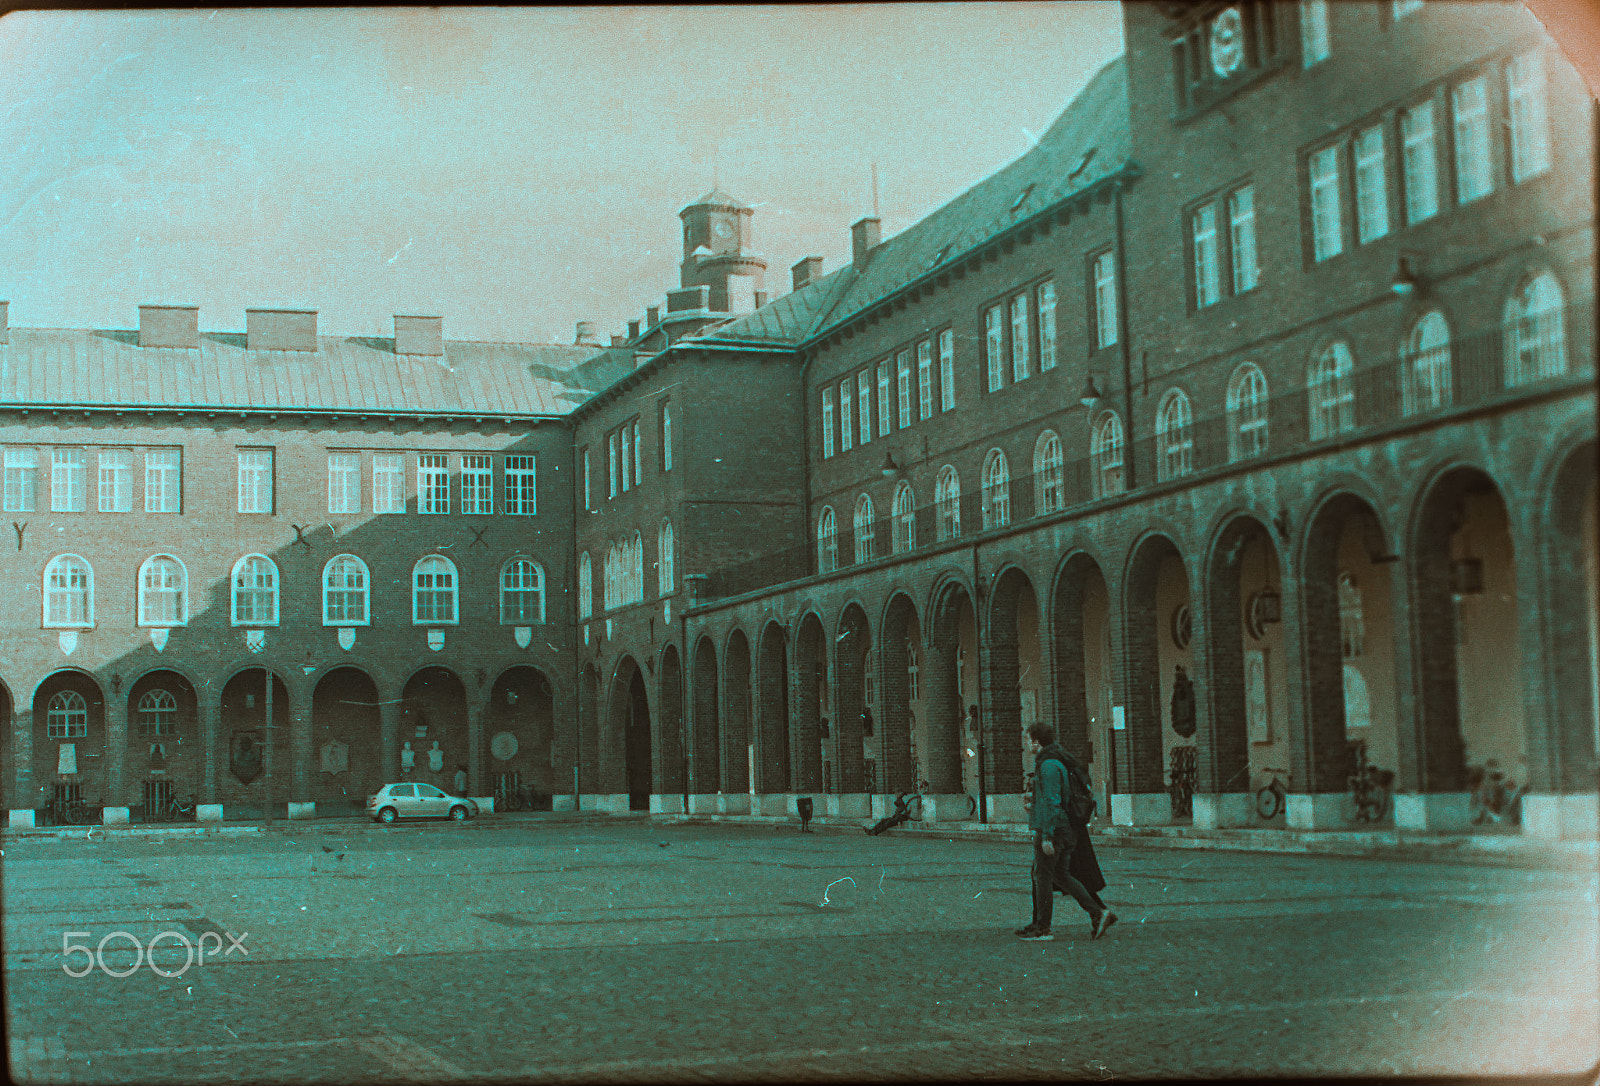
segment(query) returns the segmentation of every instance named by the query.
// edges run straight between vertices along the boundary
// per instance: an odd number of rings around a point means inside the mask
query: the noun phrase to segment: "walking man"
[[[1072,896],[1091,918],[1091,938],[1098,938],[1117,918],[1073,874],[1073,856],[1087,827],[1088,816],[1072,816],[1073,772],[1079,773],[1078,792],[1086,792],[1086,780],[1080,763],[1055,743],[1054,729],[1047,724],[1032,724],[1027,730],[1029,747],[1036,759],[1030,819],[1034,849],[1032,873],[1033,920],[1014,934],[1027,941],[1048,941],[1052,939],[1053,889],[1059,887]]]

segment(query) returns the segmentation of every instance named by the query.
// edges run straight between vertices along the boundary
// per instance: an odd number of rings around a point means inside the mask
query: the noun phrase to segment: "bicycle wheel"
[[[966,820],[969,821],[975,820],[977,816],[977,799],[969,793],[966,794],[967,806]]]
[[[1258,815],[1266,821],[1276,817],[1283,810],[1282,794],[1275,785],[1269,785],[1259,790],[1256,795],[1256,807]]]

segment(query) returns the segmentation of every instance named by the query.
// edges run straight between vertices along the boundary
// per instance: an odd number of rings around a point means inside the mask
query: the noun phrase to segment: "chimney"
[[[601,346],[595,332],[593,323],[589,321],[577,321],[574,345],[595,346]]]
[[[659,307],[647,307],[647,313],[646,324],[647,328],[652,328],[659,323]]]
[[[769,294],[765,291],[755,291],[753,296],[754,298],[754,308],[758,310],[762,308],[767,304]]]
[[[881,219],[874,217],[867,217],[860,220],[852,226],[852,234],[853,266],[857,272],[864,270],[869,263],[872,250],[881,243]]]
[[[398,355],[413,355],[439,357],[444,354],[442,335],[442,316],[414,316],[394,315],[394,353]]]
[[[289,350],[314,351],[318,350],[317,333],[317,310],[247,309],[247,350]]]
[[[614,348],[622,346],[626,340],[621,334],[610,334],[610,346]]]
[[[193,349],[198,347],[198,306],[139,305],[139,343],[140,347]]]
[[[803,287],[821,276],[823,260],[822,256],[808,256],[794,265],[792,269],[792,290],[797,291]]]
[[[638,337],[640,330],[640,323],[638,320],[628,321],[628,331],[627,336],[628,340],[632,340]]]
[[[7,344],[10,342],[9,335],[9,326],[8,315],[9,301],[0,301],[0,344]]]

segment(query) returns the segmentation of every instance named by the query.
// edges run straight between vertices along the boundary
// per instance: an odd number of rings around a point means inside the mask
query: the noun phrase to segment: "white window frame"
[[[1001,306],[997,304],[989,307],[984,312],[984,335],[987,381],[987,391],[994,392],[1002,388],[1004,367],[1003,356],[1003,318]]]
[[[818,573],[832,572],[838,568],[838,556],[837,523],[834,511],[831,506],[825,506],[819,515],[817,531],[818,559]]]
[[[87,451],[82,449],[55,448],[52,454],[51,512],[82,512],[87,510]]]
[[[83,695],[74,690],[60,690],[52,697],[47,705],[47,739],[62,739],[85,738],[88,733],[88,705]]]
[[[178,448],[160,448],[145,450],[145,483],[144,510],[150,513],[181,513],[182,477],[182,450]]]
[[[824,459],[830,458],[835,455],[835,422],[834,391],[831,385],[822,389],[822,454]]]
[[[1232,288],[1235,295],[1246,293],[1256,287],[1259,281],[1259,267],[1257,258],[1253,185],[1243,185],[1228,195],[1228,205]]]
[[[360,479],[361,474],[360,453],[347,451],[332,451],[327,454],[328,466],[328,514],[359,514],[361,510]]]
[[[934,383],[932,368],[932,340],[923,340],[917,344],[917,367],[918,419],[924,421],[933,417]]]
[[[858,444],[863,447],[872,441],[872,380],[871,367],[856,372],[857,400],[856,404],[858,428]]]
[[[910,427],[912,420],[911,385],[911,351],[903,350],[896,354],[896,385],[899,428],[903,430]]]
[[[1002,450],[992,449],[987,455],[983,466],[981,494],[981,516],[984,530],[1005,527],[1010,523],[1010,480],[1008,460]]]
[[[94,573],[91,565],[81,556],[74,554],[62,554],[55,557],[46,565],[43,576],[42,611],[42,625],[46,628],[91,628],[95,625]]]
[[[1330,57],[1331,53],[1327,0],[1300,0],[1300,21],[1303,67],[1308,69]]]
[[[488,515],[494,513],[494,469],[492,454],[473,453],[460,455],[461,512],[465,515]]]
[[[616,498],[619,492],[618,485],[619,480],[618,463],[618,434],[614,431],[607,437],[608,465],[608,497],[612,499]]]
[[[417,468],[417,510],[419,514],[432,515],[448,515],[450,511],[450,477],[448,455],[439,453],[424,453],[418,455]]]
[[[98,454],[97,491],[97,504],[99,512],[131,512],[133,508],[132,482],[133,478],[133,454],[131,449],[121,448],[102,448]]]
[[[1265,454],[1268,448],[1269,434],[1269,409],[1268,386],[1264,372],[1254,362],[1244,362],[1237,367],[1230,379],[1226,405],[1230,460],[1238,460]]]
[[[1201,309],[1221,301],[1220,252],[1216,204],[1212,202],[1196,207],[1191,214],[1191,234],[1193,254],[1193,265],[1195,308]]]
[[[1172,388],[1165,393],[1158,409],[1155,428],[1156,436],[1158,482],[1182,477],[1193,472],[1193,442],[1192,413],[1189,399],[1182,389]]]
[[[1519,183],[1548,172],[1552,165],[1546,78],[1543,51],[1535,50],[1511,58],[1506,71],[1512,183]]]
[[[503,458],[502,470],[504,482],[503,514],[515,516],[536,516],[538,511],[537,500],[537,455],[528,453],[506,454]],[[587,507],[588,470],[587,449],[585,449],[585,506]]]
[[[854,444],[853,405],[854,401],[853,376],[846,376],[839,385],[840,452],[850,451]]]
[[[583,507],[585,511],[593,510],[591,482],[591,469],[590,448],[586,445],[581,451],[583,479]]]
[[[871,561],[875,558],[875,529],[873,505],[870,496],[864,493],[857,498],[853,520],[853,537],[854,561],[858,564]]]
[[[1064,452],[1060,438],[1054,431],[1047,429],[1041,433],[1035,444],[1034,468],[1035,490],[1035,515],[1043,515],[1063,511],[1065,506]]]
[[[1386,236],[1390,229],[1387,196],[1386,157],[1386,141],[1383,125],[1372,125],[1355,133],[1353,144],[1357,229],[1359,243],[1366,244]]]
[[[1125,467],[1125,443],[1121,419],[1115,412],[1106,411],[1099,417],[1092,432],[1091,445],[1091,465],[1096,499],[1125,493],[1127,485]]]
[[[620,429],[620,481],[621,491],[625,493],[630,490],[631,478],[632,449],[631,444],[631,426],[625,422]]]
[[[894,554],[905,553],[915,549],[915,507],[914,492],[909,481],[902,480],[897,486],[892,503],[892,516],[891,547]]]
[[[1564,294],[1561,285],[1552,272],[1545,271],[1524,280],[1507,301],[1504,313],[1505,370],[1504,382],[1507,387],[1514,387],[1565,373],[1568,368],[1564,324]]]
[[[1118,343],[1118,305],[1116,283],[1115,254],[1108,250],[1097,255],[1093,262],[1093,274],[1096,323],[1096,341],[1098,349],[1105,349]]]
[[[38,487],[38,449],[11,447],[4,450],[4,512],[31,512],[36,510]]]
[[[1335,144],[1310,154],[1308,163],[1310,206],[1314,262],[1321,262],[1339,255],[1343,250],[1339,145]]]
[[[960,486],[959,475],[953,466],[947,465],[940,469],[935,488],[935,507],[938,541],[942,542],[959,538],[961,534]]]
[[[1015,295],[1010,301],[1010,324],[1012,377],[1013,383],[1028,379],[1031,371],[1031,336],[1027,293]]]
[[[178,705],[176,698],[167,689],[153,688],[144,692],[136,708],[134,722],[139,738],[158,738],[175,734]]]
[[[633,447],[633,475],[635,487],[642,485],[643,480],[642,467],[642,447],[640,423],[637,417],[632,421]]]
[[[1039,318],[1039,369],[1041,373],[1055,369],[1057,362],[1056,291],[1054,280],[1047,280],[1036,287],[1036,295]]]
[[[1466,205],[1494,192],[1495,184],[1492,142],[1489,129],[1488,81],[1486,76],[1480,75],[1453,86],[1451,93],[1452,112],[1455,138],[1455,175],[1458,204]]]
[[[412,574],[413,625],[428,627],[459,625],[459,575],[453,561],[441,555],[431,554],[424,556],[415,563]],[[429,617],[423,617],[424,593],[432,603]],[[448,602],[448,617],[438,617],[440,601]],[[424,578],[436,578],[447,577],[447,584],[423,583]]]
[[[187,625],[188,611],[187,571],[182,561],[169,553],[149,556],[142,564],[137,574],[137,626],[153,628],[175,628]]]
[[[323,625],[328,627],[369,626],[371,622],[371,601],[372,579],[371,573],[365,562],[356,555],[345,553],[331,557],[325,565],[321,575]],[[359,601],[360,617],[333,617],[330,606],[336,594],[343,600]],[[337,564],[339,573],[353,569],[360,582],[352,586],[348,581],[335,585],[330,580]]]
[[[1402,158],[1406,218],[1408,225],[1414,225],[1436,216],[1439,211],[1437,152],[1433,117],[1435,104],[1429,100],[1418,103],[1401,114]]]
[[[664,472],[673,470],[673,437],[671,407],[669,401],[661,404],[661,452],[662,468]]]
[[[500,599],[500,625],[527,626],[544,624],[546,620],[546,609],[545,574],[541,565],[528,557],[520,555],[511,558],[502,566],[499,577]],[[535,598],[534,618],[512,614],[507,601],[514,596],[531,596]],[[531,571],[531,577],[524,576]]]
[[[891,426],[891,403],[889,361],[885,359],[877,363],[877,435],[881,437],[889,435]]]
[[[1434,308],[1415,321],[1403,351],[1402,407],[1405,415],[1409,416],[1449,406],[1453,400],[1452,353],[1449,325],[1442,312]]]
[[[275,450],[268,448],[241,448],[237,450],[238,480],[238,514],[273,514],[275,510],[275,487],[274,482]]]
[[[939,336],[940,392],[941,412],[953,410],[956,404],[953,330],[945,329]]]
[[[243,555],[235,564],[230,574],[230,602],[231,624],[235,627],[274,627],[279,625],[280,605],[280,573],[273,559],[259,553]],[[258,606],[265,603],[266,617],[257,617]],[[241,614],[241,603],[248,603],[250,614]]]
[[[405,474],[404,455],[399,453],[373,453],[372,462],[373,514],[405,513],[406,509]]]
[[[1355,426],[1355,400],[1353,376],[1354,360],[1348,344],[1337,339],[1320,351],[1313,362],[1307,385],[1311,441],[1320,440],[1353,430]]]
[[[675,571],[675,532],[670,519],[663,519],[658,529],[658,594],[662,596],[670,595],[676,590]]]
[[[578,593],[577,608],[579,620],[585,620],[591,618],[594,612],[594,600],[592,562],[589,552],[585,551],[579,556],[577,585]]]

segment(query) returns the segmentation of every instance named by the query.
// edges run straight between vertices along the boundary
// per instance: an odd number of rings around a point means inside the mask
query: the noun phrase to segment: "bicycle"
[[[1507,823],[1513,825],[1520,824],[1520,802],[1527,789],[1526,785],[1518,785],[1507,779],[1491,759],[1486,765],[1468,767],[1467,783],[1471,793],[1470,807],[1471,821],[1473,825]]]
[[[196,813],[196,802],[194,797],[190,797],[190,802],[186,804],[180,803],[175,797],[171,797],[163,804],[157,807],[152,816],[152,820],[164,822],[194,821]]]
[[[1379,769],[1368,760],[1366,746],[1363,740],[1355,745],[1356,771],[1348,779],[1350,794],[1354,803],[1356,821],[1378,822],[1388,817],[1394,772]]]
[[[91,813],[89,806],[79,798],[70,798],[63,800],[53,798],[46,804],[45,811],[49,823],[55,825],[81,825],[90,821]]]
[[[1264,820],[1271,820],[1286,810],[1287,791],[1283,779],[1289,777],[1286,769],[1266,768],[1261,771],[1270,776],[1269,782],[1257,791],[1255,804],[1258,815]]]

